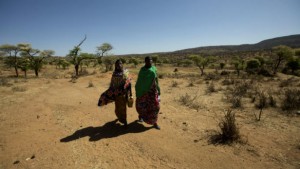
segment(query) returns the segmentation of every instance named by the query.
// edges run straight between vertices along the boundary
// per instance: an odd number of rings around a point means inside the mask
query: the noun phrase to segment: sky
[[[104,43],[110,43],[114,48],[109,52],[114,55],[129,54],[138,54],[158,52],[168,52],[195,47],[221,45],[254,44],[266,39],[296,34],[300,34],[300,0],[0,0],[0,45],[7,44],[30,43],[34,49],[45,50],[54,50],[56,56],[64,56],[87,35],[86,41],[81,45],[81,52],[96,53],[96,47]]]

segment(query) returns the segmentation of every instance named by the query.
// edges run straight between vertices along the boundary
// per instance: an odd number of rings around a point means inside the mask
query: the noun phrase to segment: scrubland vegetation
[[[255,129],[250,132],[257,132],[269,117],[278,115],[291,119],[299,118],[300,114],[300,49],[295,49],[285,46],[278,46],[270,50],[224,53],[212,55],[198,53],[169,56],[162,54],[152,54],[153,62],[158,68],[159,79],[162,89],[162,99],[168,95],[168,102],[162,100],[162,107],[172,107],[189,112],[195,112],[204,116],[203,112],[209,112],[215,121],[212,131],[207,131],[208,135],[205,139],[209,144],[217,145],[221,144],[247,146],[252,145],[248,141],[250,137],[239,128],[254,123]],[[67,56],[63,57],[54,56],[54,51],[50,50],[41,51],[33,48],[28,44],[6,45],[1,45],[0,70],[0,88],[19,94],[29,92],[32,88],[25,84],[37,79],[46,79],[46,84],[51,84],[56,79],[65,79],[70,86],[76,84],[82,78],[91,77],[84,87],[97,89],[97,79],[108,82],[116,59],[121,59],[125,67],[129,69],[134,80],[144,61],[144,56],[114,56],[106,53],[112,49],[111,45],[107,43],[97,47],[99,53],[93,54],[81,52],[80,46],[85,40],[84,38]],[[185,126],[184,131],[188,128],[188,122],[182,122],[173,115],[173,121],[166,115],[161,120],[176,126],[181,123]],[[295,161],[300,158],[295,157],[290,164],[294,166],[299,166]],[[190,124],[195,126],[206,121],[200,121]],[[300,150],[294,145],[295,152]],[[194,129],[194,136],[199,130]],[[193,141],[198,144],[199,139]],[[299,143],[292,142],[299,147]],[[207,104],[206,99],[211,100]],[[296,129],[300,130],[299,124]]]

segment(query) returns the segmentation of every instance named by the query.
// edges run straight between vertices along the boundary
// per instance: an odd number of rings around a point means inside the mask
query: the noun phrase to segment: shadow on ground
[[[94,127],[90,126],[76,131],[76,132],[71,135],[61,139],[60,142],[68,142],[88,136],[90,137],[89,141],[96,141],[100,140],[104,138],[111,138],[116,137],[129,133],[138,133],[146,131],[154,127],[147,127],[137,122],[139,121],[135,121],[129,124],[127,128],[125,128],[121,125],[116,123],[117,121],[118,120],[114,120],[103,125],[104,126]]]

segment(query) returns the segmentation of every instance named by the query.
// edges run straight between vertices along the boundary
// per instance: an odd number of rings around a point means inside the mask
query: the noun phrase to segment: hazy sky
[[[81,47],[83,52],[95,53],[96,47],[106,42],[111,44],[114,48],[110,53],[117,54],[148,53],[173,51],[188,48],[215,45],[225,45],[250,44],[271,38],[295,34],[300,34],[300,0],[0,0],[0,16],[1,20],[0,33],[0,44],[31,43],[33,48],[42,50],[49,49],[56,51],[56,55],[64,56],[87,35],[87,39]]]

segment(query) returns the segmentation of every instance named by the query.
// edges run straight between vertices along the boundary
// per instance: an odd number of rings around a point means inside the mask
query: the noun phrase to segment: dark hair
[[[121,62],[123,62],[119,59],[117,60],[116,60],[115,64],[117,64]]]
[[[148,60],[152,60],[152,57],[151,56],[147,56],[146,58],[145,56],[145,62]]]

